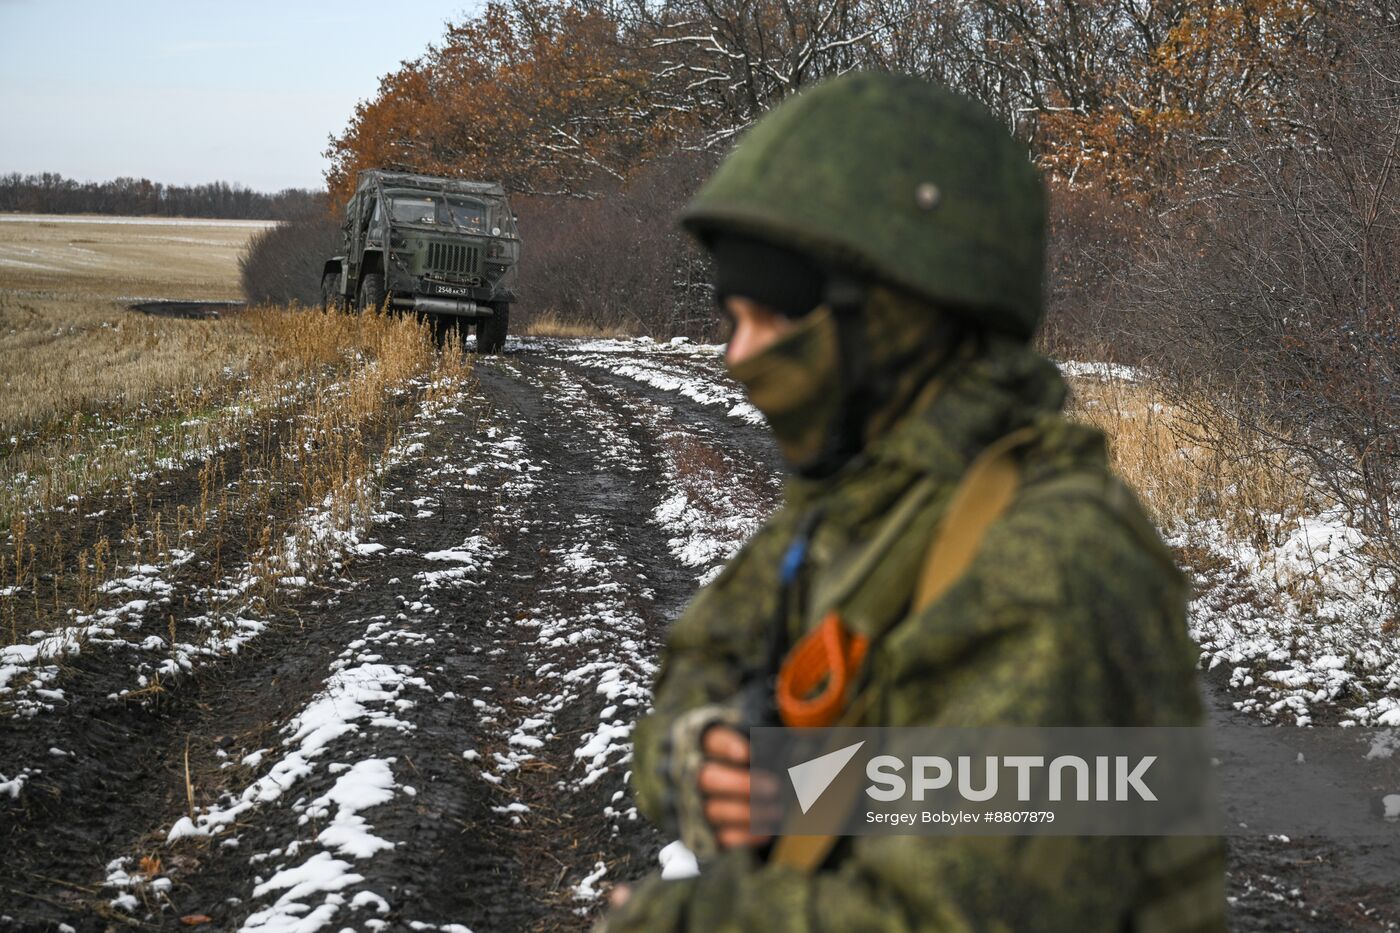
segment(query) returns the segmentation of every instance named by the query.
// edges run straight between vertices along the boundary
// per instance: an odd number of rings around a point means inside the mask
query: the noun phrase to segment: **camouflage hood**
[[[904,409],[892,413],[893,422],[873,440],[865,455],[871,464],[949,478],[958,477],[973,457],[991,442],[1019,428],[1036,423],[1056,446],[1069,445],[1064,456],[1075,461],[1083,456],[1082,443],[1092,436],[1092,446],[1102,447],[1100,432],[1067,423],[1059,416],[1069,391],[1063,378],[1053,363],[1019,340],[988,334],[975,336],[962,344]]]
[[[968,338],[919,382],[917,366],[907,371],[872,429],[873,435],[863,452],[835,475],[819,480],[793,475],[785,487],[786,513],[799,516],[818,503],[827,517],[818,539],[844,540],[866,536],[898,499],[921,479],[931,478],[951,489],[978,453],[993,441],[1022,427],[1034,424],[1039,435],[1033,459],[1039,464],[1028,480],[1043,472],[1107,468],[1106,442],[1100,431],[1065,419],[1061,412],[1069,390],[1054,363],[1017,339],[984,334]]]

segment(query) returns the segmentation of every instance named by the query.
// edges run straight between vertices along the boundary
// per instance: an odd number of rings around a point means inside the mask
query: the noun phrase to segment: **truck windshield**
[[[501,205],[489,205],[484,201],[467,197],[397,193],[388,196],[392,221],[400,223],[437,225],[451,228],[455,227],[467,232],[496,235],[513,235],[514,229],[509,212]]]
[[[482,202],[471,199],[455,198],[448,198],[448,205],[454,217],[446,220],[450,223],[455,219],[456,224],[464,229],[474,232],[485,232],[487,228],[487,215],[486,206]]]
[[[437,198],[429,196],[415,196],[397,195],[390,199],[392,221],[406,223],[433,224],[437,223],[440,203]],[[451,223],[444,216],[443,221]]]

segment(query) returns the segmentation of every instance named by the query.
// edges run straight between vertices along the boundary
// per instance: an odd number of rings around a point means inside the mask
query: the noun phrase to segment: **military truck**
[[[468,326],[476,325],[478,351],[497,353],[506,341],[511,303],[516,300],[516,267],[521,249],[515,221],[502,185],[375,169],[362,171],[344,213],[341,254],[325,261],[321,289],[323,307],[382,308],[416,313],[431,320],[440,334],[455,329],[465,337]]]

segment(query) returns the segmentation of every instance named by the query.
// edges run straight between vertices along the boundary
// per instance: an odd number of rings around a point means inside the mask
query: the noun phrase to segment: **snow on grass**
[[[703,570],[697,581],[703,586],[718,576],[724,564],[760,526],[763,518],[743,508],[730,508],[733,504],[727,488],[715,484],[710,486],[711,497],[698,496],[687,490],[678,491],[659,503],[653,513],[653,521],[674,535],[669,542],[673,555],[684,565]]]
[[[149,636],[137,640],[127,633],[138,632],[144,626],[148,612],[172,603],[172,588],[159,575],[168,569],[145,565],[135,568],[132,576],[112,582],[106,593],[119,596],[139,592],[150,595],[86,613],[74,613],[72,622],[53,633],[34,632],[35,641],[0,647],[0,698],[10,703],[13,716],[30,716],[55,709],[63,694],[49,686],[62,674],[59,662],[79,654],[88,643],[143,652],[169,653],[170,657],[158,663],[158,673],[170,673],[190,666],[191,655],[237,649],[250,636],[261,630],[261,624],[239,619],[198,646],[181,644],[170,645],[167,639]],[[157,668],[138,664],[136,671],[136,686],[145,687]],[[198,628],[202,619],[189,620]]]
[[[667,443],[663,451],[665,486],[672,491],[655,506],[651,519],[672,536],[668,542],[671,552],[681,564],[701,571],[697,581],[703,586],[719,575],[725,563],[756,532],[776,504],[774,477],[753,477],[752,466],[738,463],[703,438],[679,428],[668,426],[663,418],[654,417],[655,428]]]
[[[422,403],[394,445],[375,461],[367,476],[304,512],[270,553],[251,560],[216,584],[185,594],[186,604],[220,606],[220,610],[180,620],[173,633],[162,624],[159,636],[142,633],[149,620],[169,617],[162,607],[173,605],[177,596],[174,580],[181,568],[195,557],[192,552],[172,547],[161,564],[143,562],[132,565],[98,588],[103,596],[124,598],[123,602],[88,613],[74,613],[72,622],[52,633],[35,632],[34,641],[0,647],[0,699],[9,703],[15,716],[30,716],[55,709],[63,694],[50,688],[61,672],[60,661],[80,654],[86,645],[101,645],[109,651],[134,652],[133,685],[110,696],[117,700],[194,670],[200,661],[233,655],[268,628],[256,591],[269,567],[282,587],[306,586],[311,578],[347,555],[371,556],[384,546],[362,540],[373,525],[401,517],[381,510],[379,485],[388,472],[422,451],[430,426],[466,401],[460,386]],[[419,382],[418,390],[454,388]]]
[[[1400,654],[1393,636],[1383,630],[1382,621],[1391,617],[1386,595],[1395,585],[1389,574],[1369,563],[1364,554],[1365,537],[1334,512],[1299,519],[1276,546],[1230,539],[1218,522],[1194,522],[1179,528],[1170,540],[1177,545],[1203,547],[1223,560],[1221,567],[1196,574],[1197,591],[1190,613],[1191,631],[1209,668],[1229,664],[1231,686],[1246,695],[1236,708],[1303,725],[1312,723],[1318,707],[1336,711],[1344,724],[1400,726]]]
[[[594,870],[573,887],[573,895],[576,900],[592,901],[597,899],[603,893],[595,886],[607,873],[607,866],[600,861],[595,863]]]
[[[1290,516],[1256,511],[1227,490],[1198,514],[1186,513],[1165,530],[1169,543],[1193,556],[1195,589],[1189,615],[1190,634],[1202,650],[1202,663],[1209,668],[1228,667],[1230,687],[1243,697],[1233,705],[1263,718],[1309,725],[1321,714],[1349,725],[1400,725],[1400,647],[1392,631],[1398,623],[1392,595],[1399,581],[1370,555],[1373,543],[1339,511],[1317,498],[1311,503],[1293,503]],[[1112,364],[1068,362],[1059,364],[1064,373],[1077,378],[1144,383],[1151,374]],[[1258,532],[1244,538],[1227,530],[1226,517],[1237,527],[1248,524]],[[1266,469],[1288,469],[1276,463]]]
[[[1139,368],[1118,364],[1083,361],[1055,361],[1062,374],[1068,378],[1091,378],[1110,381],[1136,382],[1144,376]]]
[[[43,773],[41,771],[25,768],[12,778],[7,779],[4,774],[0,772],[0,796],[7,796],[11,799],[18,799],[23,786],[29,781],[32,775]]]
[[[174,884],[170,878],[157,876],[160,866],[159,859],[149,863],[144,858],[136,871],[131,870],[132,858],[122,857],[107,863],[107,875],[102,887],[115,889],[118,893],[108,903],[112,908],[128,913],[133,913],[139,910],[143,901],[148,901],[163,905],[168,902],[168,893]]]

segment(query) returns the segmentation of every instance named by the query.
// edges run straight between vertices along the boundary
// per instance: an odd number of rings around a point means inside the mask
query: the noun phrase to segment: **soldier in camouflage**
[[[835,607],[850,630],[872,635],[862,667],[863,726],[1182,726],[1201,722],[1194,649],[1185,632],[1185,581],[1135,499],[1109,472],[1103,435],[1062,417],[1066,388],[1056,368],[1028,345],[1040,319],[1045,207],[1042,187],[1022,148],[979,106],[925,82],[885,75],[853,73],[784,102],[752,129],[687,209],[682,220],[715,257],[719,298],[736,327],[726,360],[768,421],[792,470],[782,506],[668,632],[651,713],[636,727],[633,781],[639,808],[701,855],[701,875],[680,881],[652,878],[615,896],[608,931],[1223,930],[1223,860],[1218,840],[1193,838],[864,836],[843,838],[812,872],[767,861],[768,840],[750,837],[746,726],[763,718],[777,645],[792,645]],[[971,564],[937,600],[917,610],[913,596],[927,548],[961,479],[980,451],[1018,431],[1016,497],[986,532]],[[874,563],[859,558],[897,513],[906,515],[895,545]],[[796,570],[791,557],[799,540],[805,555]],[[909,506],[914,488],[934,492]]]

